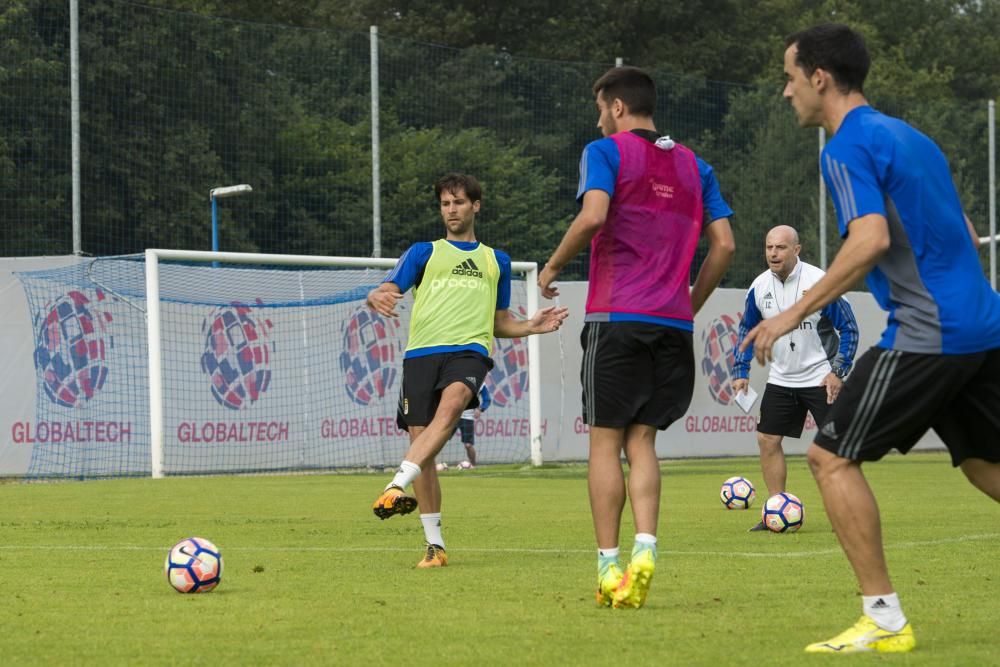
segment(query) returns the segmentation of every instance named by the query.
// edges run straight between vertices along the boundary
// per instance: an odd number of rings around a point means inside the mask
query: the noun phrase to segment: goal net
[[[131,475],[171,475],[395,467],[408,447],[408,436],[395,422],[412,296],[401,301],[399,319],[384,318],[366,306],[366,293],[380,282],[396,260],[150,250],[143,255],[100,258],[61,269],[20,274],[34,319],[37,419],[29,476],[101,477]],[[538,398],[529,392],[536,344],[530,339],[495,339],[493,353],[495,366],[485,381],[493,403],[476,422],[476,447],[479,463],[541,462]],[[538,307],[533,263],[514,262],[511,312],[522,317]],[[452,463],[466,458],[458,433],[450,439],[437,460]]]

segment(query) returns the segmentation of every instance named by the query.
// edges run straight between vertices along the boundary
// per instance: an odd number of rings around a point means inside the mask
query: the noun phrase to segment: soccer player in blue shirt
[[[984,277],[977,253],[978,236],[965,216],[944,154],[932,140],[902,121],[871,109],[862,92],[870,61],[862,36],[845,25],[825,24],[796,33],[786,40],[784,97],[792,104],[801,127],[823,126],[833,137],[821,155],[821,169],[833,196],[844,244],[824,277],[792,308],[759,324],[744,340],[742,350],[752,343],[759,362],[770,360],[773,343],[806,317],[846,292],[863,276],[880,306],[888,312],[888,324],[879,343],[860,358],[808,452],[808,461],[819,486],[828,515],[859,582],[863,598],[863,617],[852,627],[831,639],[806,646],[806,652],[849,653],[861,651],[902,652],[913,649],[916,640],[890,581],[883,550],[878,506],[860,467],[863,462],[877,460],[893,448],[905,453],[932,427],[948,448],[953,462],[976,488],[1000,502],[1000,298]]]

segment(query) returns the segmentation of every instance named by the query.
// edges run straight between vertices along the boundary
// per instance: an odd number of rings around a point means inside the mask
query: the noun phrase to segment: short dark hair
[[[447,191],[453,194],[460,190],[464,190],[465,193],[472,202],[481,201],[482,193],[482,188],[476,178],[470,175],[454,172],[446,174],[438,179],[435,183],[434,187],[436,196],[439,200],[443,191]]]
[[[786,48],[797,44],[796,66],[801,67],[809,77],[818,69],[823,69],[831,74],[838,88],[842,93],[863,92],[863,85],[871,64],[870,57],[864,39],[860,33],[843,24],[828,23],[815,26],[788,36],[785,41]]]
[[[615,98],[621,99],[632,115],[653,117],[656,104],[656,93],[654,81],[646,72],[636,67],[625,66],[610,69],[593,84],[593,92],[596,97],[601,97],[606,104],[610,104]]]

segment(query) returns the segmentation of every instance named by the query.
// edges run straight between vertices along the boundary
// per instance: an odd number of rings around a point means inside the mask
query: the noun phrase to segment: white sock
[[[443,539],[441,527],[441,512],[434,513],[420,514],[420,519],[423,526],[426,541],[431,544],[446,548]]]
[[[606,574],[612,564],[613,565],[618,566],[619,552],[618,546],[613,548],[598,548],[598,574],[601,578]]]
[[[657,541],[656,536],[648,533],[636,533],[634,545],[632,553],[633,557],[641,551],[649,548],[655,560],[657,551],[656,547]]]
[[[401,463],[395,475],[390,483],[385,488],[387,489],[392,486],[395,486],[404,489],[410,485],[416,477],[420,476],[421,468],[417,464],[404,460]]]
[[[863,612],[873,620],[883,629],[892,632],[899,631],[907,624],[907,620],[901,608],[898,596],[895,592],[890,594],[871,596],[863,596]]]

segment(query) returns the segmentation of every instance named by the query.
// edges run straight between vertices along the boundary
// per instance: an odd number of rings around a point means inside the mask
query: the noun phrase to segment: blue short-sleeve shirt
[[[835,204],[841,236],[847,237],[851,221],[874,213],[887,219],[891,239],[890,248],[868,274],[867,283],[880,306],[888,312],[888,325],[878,346],[885,348],[924,354],[962,354],[1000,348],[1000,297],[987,282],[971,239],[946,158],[935,142],[903,121],[880,113],[866,105],[851,110],[821,155],[821,169]]]

